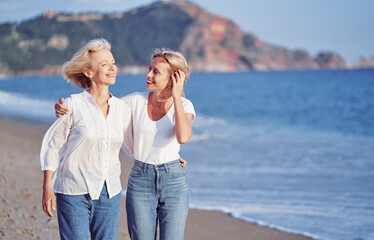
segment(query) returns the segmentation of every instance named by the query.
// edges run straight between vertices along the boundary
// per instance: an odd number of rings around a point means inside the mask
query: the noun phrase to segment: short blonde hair
[[[179,52],[174,51],[166,49],[157,49],[152,57],[152,61],[155,58],[160,57],[164,59],[168,64],[169,65],[168,72],[170,77],[176,72],[180,70],[184,72],[186,77],[184,83],[184,85],[187,81],[189,77],[189,68],[186,60],[184,56]],[[165,89],[161,92],[161,101],[165,101],[171,97],[172,95],[172,84],[168,84]],[[169,82],[173,82],[172,81],[171,77],[169,81]],[[183,91],[183,95],[184,97],[184,93]]]
[[[82,70],[91,68],[91,53],[99,51],[104,49],[111,50],[111,46],[109,42],[102,38],[98,38],[100,39],[95,39],[91,40],[77,52],[74,55],[70,61],[64,63],[62,70],[62,74],[65,79],[69,82],[74,82],[78,87],[83,88],[87,88],[91,87],[91,81],[88,77],[83,74]]]

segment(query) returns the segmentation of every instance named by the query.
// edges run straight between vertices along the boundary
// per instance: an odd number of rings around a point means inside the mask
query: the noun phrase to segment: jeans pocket
[[[130,173],[130,176],[134,177],[138,177],[142,175],[142,168],[141,168],[137,166],[133,166],[133,167]]]
[[[184,177],[185,175],[185,173],[181,166],[179,164],[174,166],[169,167],[169,173],[172,177],[177,178]]]

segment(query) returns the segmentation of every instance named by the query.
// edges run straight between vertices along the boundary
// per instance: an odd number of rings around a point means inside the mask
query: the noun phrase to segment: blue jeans
[[[184,171],[180,165],[179,160],[173,161],[165,164],[157,165],[148,164],[135,160],[129,179],[126,197],[126,204],[128,228],[130,236],[132,240],[149,240],[156,239],[157,233],[157,224],[159,221],[160,233],[160,240],[176,240],[183,239],[185,224],[188,212],[188,187]]]
[[[118,231],[120,207],[121,193],[109,199],[106,187],[106,184],[104,184],[99,200],[91,200],[89,194],[81,195],[74,195],[56,194],[58,220],[61,240],[87,240],[89,236],[89,230],[91,234],[91,239],[104,240],[118,240]]]

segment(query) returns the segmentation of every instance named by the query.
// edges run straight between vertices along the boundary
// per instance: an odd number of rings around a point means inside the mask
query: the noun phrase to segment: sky
[[[321,51],[332,51],[340,54],[347,62],[352,63],[360,57],[374,57],[374,0],[193,0],[194,3],[214,14],[222,16],[232,20],[245,32],[254,34],[261,40],[265,42],[290,49],[300,49],[307,50],[313,57]],[[0,0],[0,23],[11,22],[18,22],[35,17],[46,11],[52,10],[72,12],[84,12],[91,11],[105,13],[126,11],[152,3],[155,0],[23,0]]]

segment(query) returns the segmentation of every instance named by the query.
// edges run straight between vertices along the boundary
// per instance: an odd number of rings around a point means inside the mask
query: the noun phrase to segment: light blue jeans
[[[60,238],[63,240],[87,240],[89,237],[89,230],[91,234],[91,239],[96,240],[118,240],[118,231],[120,207],[121,194],[118,194],[110,199],[107,192],[106,185],[105,183],[100,196],[99,200],[91,200],[89,194],[81,195],[74,195],[56,194],[58,220],[60,233]]]
[[[159,221],[160,233],[160,240],[176,240],[183,239],[185,225],[188,212],[188,187],[184,171],[180,165],[179,160],[173,161],[166,164],[156,165],[148,164],[135,160],[129,179],[126,197],[126,204],[128,228],[130,236],[132,240],[149,240],[156,239],[157,233],[157,224]]]

